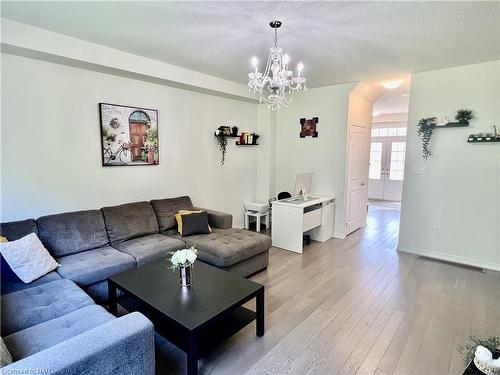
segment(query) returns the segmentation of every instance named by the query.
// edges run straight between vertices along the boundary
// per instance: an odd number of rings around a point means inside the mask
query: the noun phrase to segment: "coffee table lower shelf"
[[[198,357],[200,358],[206,355],[216,346],[229,338],[256,319],[256,312],[248,309],[242,306],[239,306],[232,310],[225,313],[215,322],[205,329],[201,330],[198,339]],[[143,306],[131,297],[126,296],[118,297],[118,304],[128,311],[139,311],[151,320],[155,327],[155,331],[183,351],[187,352],[189,343],[187,341],[184,332],[170,322],[163,316],[161,316]]]

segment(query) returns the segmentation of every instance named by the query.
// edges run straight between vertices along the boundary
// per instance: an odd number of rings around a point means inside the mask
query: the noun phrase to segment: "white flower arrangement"
[[[198,252],[194,245],[192,247],[185,249],[179,250],[169,254],[173,254],[169,260],[172,264],[171,268],[175,270],[180,267],[186,267],[193,264],[197,258],[197,254]]]

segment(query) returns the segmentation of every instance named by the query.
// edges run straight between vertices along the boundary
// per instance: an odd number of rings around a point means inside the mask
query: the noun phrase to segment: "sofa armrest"
[[[195,209],[207,211],[208,217],[208,221],[210,226],[215,228],[222,229],[228,229],[232,228],[232,215],[227,213],[222,212],[203,208],[195,207]]]
[[[83,374],[140,374],[151,375],[155,374],[154,351],[154,328],[151,322],[140,313],[134,312],[101,325],[79,335],[73,337],[58,344],[2,368],[3,373],[35,373],[30,371],[39,371],[37,373],[54,375]]]

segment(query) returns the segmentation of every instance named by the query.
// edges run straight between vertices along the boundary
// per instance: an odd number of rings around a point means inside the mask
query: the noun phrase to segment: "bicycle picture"
[[[122,164],[126,165],[132,162],[132,153],[130,149],[130,142],[125,142],[121,143],[119,148],[114,152],[112,151],[111,146],[112,142],[107,142],[107,147],[105,147],[103,152],[104,162],[104,166],[111,162],[118,160],[120,160]]]

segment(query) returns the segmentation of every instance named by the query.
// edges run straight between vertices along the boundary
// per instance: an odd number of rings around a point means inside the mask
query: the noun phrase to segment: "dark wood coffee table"
[[[264,336],[264,286],[201,262],[196,262],[193,271],[193,286],[183,288],[179,284],[179,272],[167,269],[167,262],[159,261],[114,276],[108,279],[110,312],[117,316],[117,303],[121,305],[128,311],[139,311],[145,315],[153,322],[156,332],[187,353],[187,374],[197,374],[198,368],[197,361],[206,351],[217,343],[230,337],[255,319],[257,336]],[[256,312],[245,308],[241,305],[256,297]],[[117,298],[117,290],[123,291],[123,295]]]

